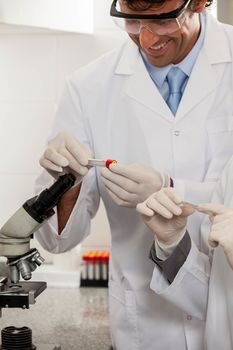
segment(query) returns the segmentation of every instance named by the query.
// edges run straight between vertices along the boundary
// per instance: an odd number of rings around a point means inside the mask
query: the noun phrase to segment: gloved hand
[[[208,214],[211,222],[212,223],[211,228],[209,235],[209,244],[214,248],[220,245],[223,247],[226,257],[232,269],[233,269],[233,209],[227,208],[224,205],[211,203],[203,204],[198,205],[197,210],[204,213]]]
[[[192,214],[195,210],[190,207],[183,207],[179,204],[182,200],[178,193],[176,192],[174,188],[168,187],[169,188],[164,188],[157,192],[153,194],[147,199],[143,203],[139,203],[135,209],[141,214],[144,222],[154,234],[159,242],[165,245],[172,245],[180,240],[180,237],[184,234],[187,221],[187,217]]]
[[[124,165],[116,163],[110,166],[110,170],[106,168],[103,168],[101,174],[101,178],[104,184],[108,190],[111,197],[116,204],[120,206],[129,207],[136,207],[137,204],[144,201],[146,198],[154,192],[159,190],[163,187],[166,187],[170,185],[170,179],[168,175],[164,173],[159,172],[150,167],[145,165],[137,164]]]
[[[74,174],[77,177],[76,184],[82,180],[83,176],[87,174],[88,170],[87,163],[88,165],[88,158],[91,158],[93,156],[91,151],[89,150],[77,140],[72,136],[64,132],[60,132],[53,140],[49,141],[48,146],[40,160],[40,165],[46,169],[52,176],[56,178],[64,172],[65,170]]]

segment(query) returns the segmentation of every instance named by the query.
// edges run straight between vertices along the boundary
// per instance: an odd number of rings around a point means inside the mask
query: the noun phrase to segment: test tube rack
[[[109,262],[110,254],[108,251],[87,251],[83,254],[82,259],[81,277],[80,286],[82,287],[108,287],[109,266]]]

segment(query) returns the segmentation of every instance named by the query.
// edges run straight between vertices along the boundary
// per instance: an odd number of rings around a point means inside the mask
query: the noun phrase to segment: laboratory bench
[[[12,326],[21,327],[26,326],[32,328],[32,335],[33,343],[37,346],[45,344],[57,344],[61,346],[61,350],[109,350],[111,345],[109,330],[108,307],[108,288],[47,288],[36,300],[36,304],[25,310],[20,309],[6,308],[2,309],[2,316],[0,319],[0,327],[1,331],[5,327]]]

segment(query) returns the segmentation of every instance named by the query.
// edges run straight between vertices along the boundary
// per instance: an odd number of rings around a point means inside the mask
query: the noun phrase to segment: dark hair
[[[122,1],[130,7],[128,8],[134,9],[132,10],[137,10],[141,11],[142,10],[146,10],[150,8],[154,5],[158,4],[159,5],[163,4],[166,0],[124,0]],[[211,6],[214,1],[215,0],[207,0],[205,7],[207,7]],[[193,0],[193,3],[197,2],[197,3],[201,0]]]

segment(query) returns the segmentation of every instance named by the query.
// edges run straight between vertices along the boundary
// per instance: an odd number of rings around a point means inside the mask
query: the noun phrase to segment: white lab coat
[[[229,350],[233,350],[233,271],[227,261],[222,247],[218,247],[214,251],[209,287],[209,294],[207,312],[207,316],[205,338],[206,350],[219,350],[217,349]],[[216,203],[223,203],[226,207],[233,208],[233,156],[225,168],[214,195],[213,201]],[[205,236],[209,233],[205,228],[202,233]]]
[[[201,229],[201,243],[198,251],[194,241],[190,253],[190,254],[171,285],[168,285],[166,281],[162,278],[159,273],[154,273],[154,277],[151,284],[152,289],[159,294],[165,299],[180,307],[183,310],[187,310],[191,305],[194,311],[196,305],[200,304],[200,299],[207,295],[205,307],[202,309],[203,317],[206,312],[206,319],[204,347],[205,350],[233,350],[233,271],[227,261],[222,247],[220,246],[213,250],[209,247],[207,243],[210,230],[210,220],[205,215]],[[215,203],[223,203],[226,207],[233,208],[233,156],[224,170],[220,180],[216,188],[212,201]],[[190,292],[190,286],[195,285],[192,292]],[[211,269],[209,282],[208,276]]]
[[[154,85],[147,72],[137,48],[130,39],[119,48],[101,58],[75,73],[68,79],[66,89],[58,111],[55,125],[51,137],[61,130],[66,130],[93,150],[96,158],[109,158],[116,159],[121,163],[142,163],[168,173],[174,178],[175,186],[185,199],[194,202],[209,201],[216,181],[223,167],[233,152],[233,115],[232,64],[233,30],[218,23],[208,15],[206,33],[206,39],[187,85],[175,118]],[[36,236],[45,248],[55,253],[66,251],[79,243],[90,233],[90,221],[98,209],[100,197],[102,198],[106,208],[112,236],[110,283],[109,287],[110,309],[110,319],[113,345],[119,350],[170,350],[202,350],[203,336],[205,297],[196,305],[191,305],[183,310],[150,289],[153,271],[159,271],[148,256],[154,237],[144,225],[138,213],[133,209],[119,207],[112,201],[99,176],[99,169],[91,169],[83,182],[80,195],[62,235],[58,236],[56,216],[52,218],[40,230]],[[190,223],[189,230],[194,241],[199,246],[199,239],[194,228],[199,222],[199,217],[194,215]],[[37,190],[41,189],[52,180],[45,173],[38,179]],[[190,288],[190,293],[195,293],[195,283]],[[208,280],[208,272],[204,279]]]

